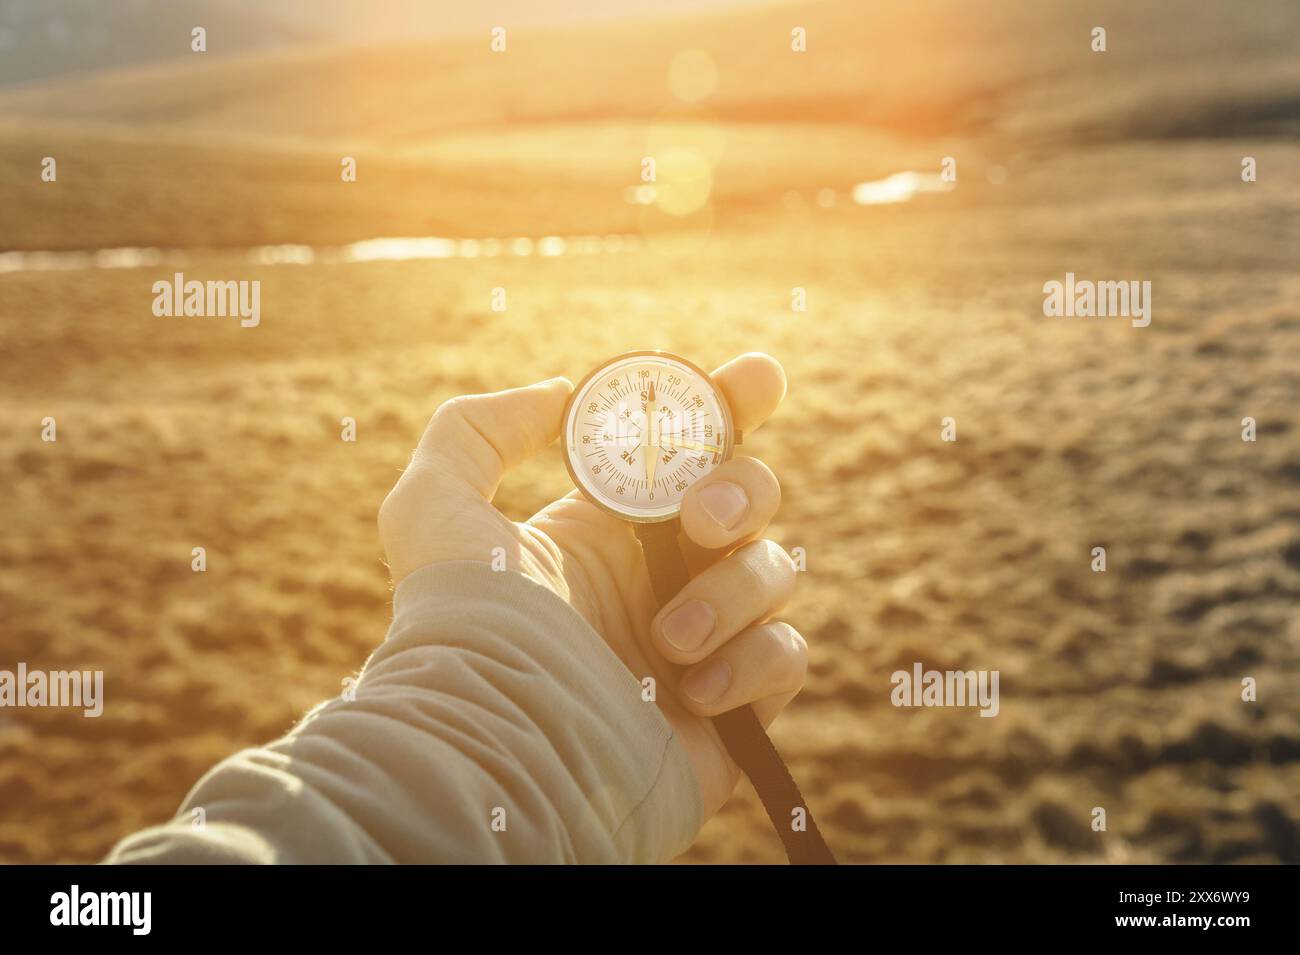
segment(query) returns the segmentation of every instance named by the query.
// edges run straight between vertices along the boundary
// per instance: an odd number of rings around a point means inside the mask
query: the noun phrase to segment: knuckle
[[[444,401],[435,412],[433,419],[433,423],[444,424],[468,420],[472,407],[474,395],[458,395]]]
[[[745,562],[765,581],[784,586],[788,582],[793,580],[794,574],[793,562],[787,552],[778,543],[765,538],[754,541],[742,548],[745,554]]]
[[[806,640],[795,628],[782,621],[775,621],[765,625],[769,635],[769,639],[778,646],[793,689],[803,685],[808,665],[808,649]]]
[[[771,542],[760,540],[751,542],[736,550],[733,562],[737,569],[746,579],[748,583],[762,590],[768,589],[769,581],[767,570],[770,565],[770,559],[766,545]]]
[[[760,599],[766,605],[775,608],[783,605],[794,589],[795,577],[792,561],[781,547],[770,540],[760,539],[745,544],[728,559],[736,586]]]

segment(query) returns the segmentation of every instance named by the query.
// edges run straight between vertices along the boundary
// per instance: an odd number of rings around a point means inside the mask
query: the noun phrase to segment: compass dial
[[[563,431],[568,469],[578,487],[595,503],[628,521],[655,522],[676,517],[684,492],[732,454],[733,440],[730,412],[723,397],[703,371],[686,360],[664,352],[648,351],[627,353],[597,368],[577,386],[566,408]]]

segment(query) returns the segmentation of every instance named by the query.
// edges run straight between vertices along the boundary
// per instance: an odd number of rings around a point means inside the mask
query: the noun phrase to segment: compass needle
[[[647,400],[645,406],[646,421],[644,430],[645,454],[645,473],[648,486],[653,486],[657,459],[658,441],[655,432],[655,418],[654,405],[656,398],[654,382],[650,382],[648,386]]]

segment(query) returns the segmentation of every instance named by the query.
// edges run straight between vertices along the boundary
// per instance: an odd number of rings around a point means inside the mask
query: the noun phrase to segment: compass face
[[[567,465],[576,484],[594,503],[628,521],[657,522],[677,516],[683,495],[697,481],[731,456],[733,444],[731,417],[725,401],[705,372],[685,360],[664,352],[628,352],[597,368],[577,386],[566,408],[563,433]]]

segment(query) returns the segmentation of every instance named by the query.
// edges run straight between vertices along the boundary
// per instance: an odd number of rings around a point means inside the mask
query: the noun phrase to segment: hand
[[[525,523],[512,522],[490,504],[505,471],[558,438],[563,407],[573,385],[559,377],[524,388],[452,399],[440,407],[429,423],[410,464],[379,509],[379,528],[395,586],[420,566],[455,560],[491,561],[494,548],[503,547],[508,566],[551,590],[581,613],[638,680],[654,674],[658,704],[690,756],[699,783],[704,819],[716,812],[731,793],[739,775],[709,717],[749,703],[767,727],[803,685],[807,645],[789,625],[770,620],[789,600],[795,577],[791,560],[777,544],[759,538],[779,506],[780,488],[773,473],[755,458],[733,457],[699,480],[685,495],[680,513],[688,559],[705,568],[659,613],[639,543],[630,526],[587,502],[577,490],[545,507]],[[785,374],[770,356],[748,353],[722,366],[712,376],[731,406],[734,427],[749,435],[775,410],[785,394]]]

